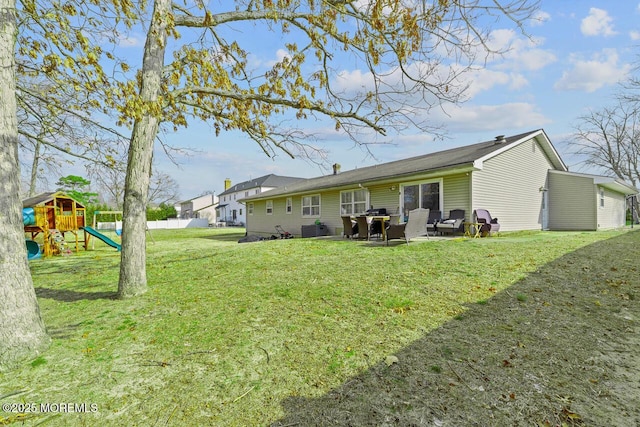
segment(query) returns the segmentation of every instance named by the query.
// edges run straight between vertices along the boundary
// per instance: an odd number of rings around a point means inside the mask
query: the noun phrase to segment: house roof
[[[56,192],[44,192],[29,198],[22,200],[23,207],[31,207],[41,205],[56,198],[64,198],[74,200],[72,197],[63,192],[58,191]],[[84,205],[76,201],[76,204],[79,206],[84,207]]]
[[[346,187],[358,184],[369,184],[390,179],[423,174],[440,173],[452,173],[465,170],[478,170],[482,168],[485,161],[517,145],[535,138],[547,155],[555,168],[562,170],[568,169],[542,129],[507,137],[501,136],[489,141],[436,152],[401,160],[346,171],[336,174],[301,180],[260,194],[241,199],[243,201],[264,199],[282,195],[306,193],[325,189]]]
[[[192,198],[177,202],[176,205],[179,205],[192,202],[205,197],[211,198],[215,197],[213,193],[206,193],[208,194],[204,194]]]
[[[273,174],[263,176],[239,183],[219,194],[219,196],[224,195],[231,194],[253,188],[268,187],[280,187],[300,180],[304,178],[295,177],[281,176]]]

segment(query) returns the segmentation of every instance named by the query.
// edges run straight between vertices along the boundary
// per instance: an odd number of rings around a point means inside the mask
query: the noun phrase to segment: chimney
[[[340,172],[340,168],[341,168],[340,164],[336,163],[335,163],[331,166],[333,166],[333,174],[336,175]]]
[[[500,144],[506,142],[505,135],[499,135],[495,137],[495,142],[496,144]]]
[[[228,177],[226,180],[225,178],[224,185],[224,189],[225,191],[229,189],[231,186],[231,181]]]

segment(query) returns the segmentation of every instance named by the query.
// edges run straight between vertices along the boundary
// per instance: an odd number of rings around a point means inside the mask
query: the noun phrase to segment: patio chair
[[[382,234],[384,225],[382,220],[373,220],[370,222],[369,231],[369,236],[377,235],[379,239]]]
[[[427,228],[428,233],[430,231],[435,235],[437,227],[437,224],[442,221],[442,215],[440,210],[430,210],[426,228]]]
[[[451,233],[451,234],[462,231],[462,228],[465,217],[465,210],[459,209],[455,209],[449,211],[449,217],[438,223],[436,227],[436,231],[442,234],[447,233]]]
[[[429,215],[429,209],[418,208],[410,211],[407,222],[405,223],[395,225],[391,223],[386,230],[386,235],[387,247],[390,239],[404,239],[408,245],[411,239],[416,237],[425,235],[429,238],[426,226]]]
[[[342,216],[343,226],[343,235],[348,238],[353,238],[354,235],[358,233],[358,226],[356,222],[355,225],[350,216]]]
[[[358,216],[356,218],[358,230],[358,239],[361,240],[368,240],[369,238],[369,224],[366,216]]]
[[[492,218],[488,210],[484,209],[476,209],[473,214],[474,222],[482,224],[480,230],[481,236],[489,236],[493,233],[498,233],[500,229],[500,225],[497,218]]]

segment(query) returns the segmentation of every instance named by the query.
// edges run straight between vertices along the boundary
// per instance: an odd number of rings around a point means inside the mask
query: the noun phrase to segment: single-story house
[[[370,209],[386,209],[387,213],[407,217],[408,211],[420,207],[441,211],[444,218],[453,209],[464,209],[466,220],[471,220],[474,209],[487,209],[501,224],[500,231],[531,230],[594,230],[619,227],[625,225],[626,197],[639,192],[633,186],[611,178],[570,172],[544,131],[541,129],[509,137],[499,136],[489,141],[410,158],[342,172],[334,169],[334,174],[294,182],[270,191],[243,198],[242,202],[246,204],[248,233],[265,236],[273,234],[275,225],[279,225],[294,235],[300,235],[303,227],[322,222],[333,236],[343,234],[341,215],[359,215]]]

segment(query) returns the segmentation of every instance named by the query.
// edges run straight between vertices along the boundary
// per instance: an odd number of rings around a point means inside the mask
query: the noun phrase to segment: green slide
[[[91,227],[87,226],[83,227],[82,227],[86,232],[99,239],[108,245],[112,247],[117,249],[119,252],[121,249],[121,245],[115,242],[105,235],[99,232]]]

